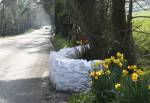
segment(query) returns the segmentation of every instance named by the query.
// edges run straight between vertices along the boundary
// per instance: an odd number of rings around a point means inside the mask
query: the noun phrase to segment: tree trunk
[[[75,8],[76,13],[81,23],[80,22],[81,27],[83,30],[83,35],[86,35],[89,39],[90,48],[91,48],[90,54],[91,54],[90,58],[93,59],[103,59],[108,56],[108,43],[107,39],[106,39],[108,35],[107,34],[108,28],[106,28],[107,22],[106,24],[105,15],[105,4],[104,0],[102,0],[99,2],[96,1],[98,0],[74,0]]]
[[[135,60],[134,43],[132,35],[132,23],[130,20],[128,24],[128,22],[126,18],[125,3],[126,3],[125,0],[73,0],[74,2],[74,10],[80,22],[80,25],[83,32],[83,35],[88,36],[90,42],[89,43],[91,51],[91,59],[103,59],[117,52],[121,52],[125,54],[125,56],[129,62],[130,64],[135,63]],[[132,11],[130,11],[130,15],[132,16]],[[130,3],[131,8],[132,10],[132,3]]]
[[[113,28],[115,39],[115,40],[119,43],[115,45],[116,47],[115,46],[115,51],[119,51],[125,54],[125,56],[129,62],[129,64],[134,64],[136,62],[136,58],[134,48],[134,43],[132,33],[132,24],[131,20],[132,16],[132,0],[130,0],[130,6],[129,11],[128,22],[126,18],[125,4],[125,0],[112,0],[113,7],[112,5],[113,12],[112,15]]]

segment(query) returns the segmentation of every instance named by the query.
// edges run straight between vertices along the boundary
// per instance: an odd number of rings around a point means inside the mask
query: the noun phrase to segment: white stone
[[[66,48],[64,48],[57,52],[55,51],[50,52],[49,63],[49,69],[50,79],[52,83],[56,88],[57,90],[61,90],[78,91],[85,90],[89,88],[90,86],[90,84],[89,71],[93,69],[91,67],[91,63],[96,62],[94,61],[89,61],[81,59],[71,59],[74,55],[75,57],[75,48]],[[76,47],[80,52],[81,51],[81,47],[79,46],[77,47]]]

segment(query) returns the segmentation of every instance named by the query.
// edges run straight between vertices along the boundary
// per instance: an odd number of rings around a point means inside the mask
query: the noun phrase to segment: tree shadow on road
[[[48,78],[43,79],[41,78],[30,78],[28,79],[15,80],[5,81],[0,80],[0,103],[61,103],[66,102],[70,94],[69,93],[61,92],[55,90],[50,83]]]

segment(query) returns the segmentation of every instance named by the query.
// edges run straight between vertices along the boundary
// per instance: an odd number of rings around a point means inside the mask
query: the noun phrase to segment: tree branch
[[[132,19],[139,18],[150,18],[150,16],[134,16],[136,17],[132,17]]]
[[[133,30],[134,32],[146,34],[150,34],[150,33],[142,31]]]

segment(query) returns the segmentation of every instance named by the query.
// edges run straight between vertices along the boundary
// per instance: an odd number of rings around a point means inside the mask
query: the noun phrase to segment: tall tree
[[[104,0],[97,1],[99,0],[74,0],[75,8],[76,13],[80,21],[80,25],[83,32],[83,35],[88,37],[87,38],[89,39],[91,50],[91,59],[104,59],[109,53],[108,54],[109,50],[108,49],[110,45],[108,45],[109,40],[105,38],[111,38],[109,30],[110,28],[108,26],[109,22],[106,20],[108,19],[107,14],[108,13],[106,9],[106,5]]]
[[[74,2],[74,8],[79,19],[81,23],[80,24],[82,30],[84,35],[88,36],[90,42],[91,54],[91,59],[103,59],[118,51],[124,53],[130,63],[135,63],[134,40],[133,42],[132,31],[132,24],[129,20],[131,19],[126,20],[126,14],[125,5],[126,1],[124,0],[73,0]],[[131,12],[130,15],[132,14]]]
[[[6,23],[5,18],[5,0],[2,0],[1,3],[2,7],[1,14],[1,32],[4,37],[5,33],[5,28],[6,30],[5,25],[5,21]]]
[[[132,64],[136,62],[136,55],[134,49],[134,43],[132,33],[132,20],[131,22],[132,18],[132,0],[130,0],[129,5],[129,12],[127,18],[126,17],[126,9],[125,11],[126,0],[112,0],[112,11],[113,9],[112,17],[113,31],[115,38],[116,41],[118,41],[118,44],[115,45],[116,51],[120,51],[124,53],[130,64]]]

